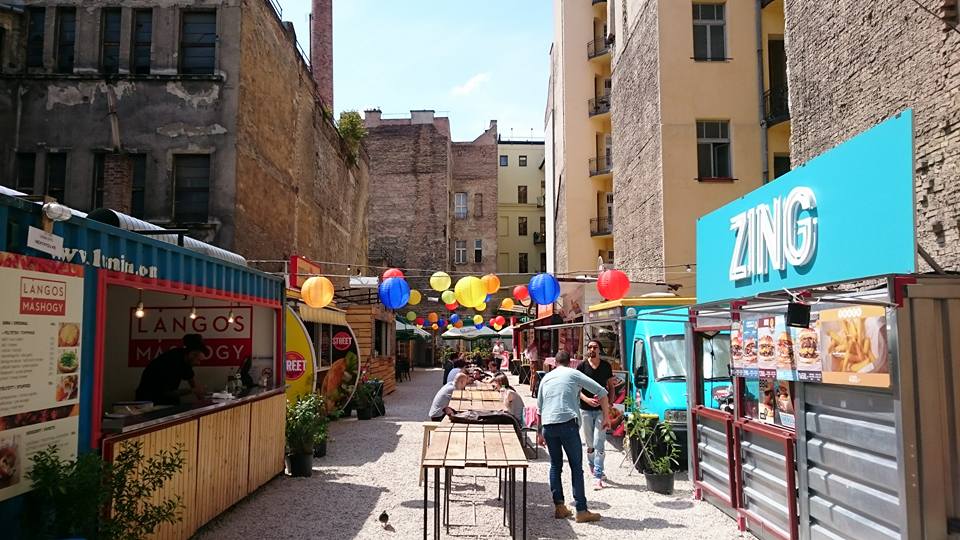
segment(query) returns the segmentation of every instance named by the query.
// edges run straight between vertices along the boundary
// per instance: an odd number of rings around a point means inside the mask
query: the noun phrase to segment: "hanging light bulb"
[[[138,303],[135,310],[134,314],[136,318],[143,318],[145,315],[144,305],[142,299],[142,288],[139,291]]]
[[[690,264],[686,265],[685,270],[688,273],[692,272],[692,268]]]
[[[195,320],[197,318],[197,314],[195,302],[195,297],[192,301],[192,308],[189,317],[191,320]]]
[[[234,313],[232,307],[231,308],[229,312],[227,321],[229,324],[233,324],[235,320]]]

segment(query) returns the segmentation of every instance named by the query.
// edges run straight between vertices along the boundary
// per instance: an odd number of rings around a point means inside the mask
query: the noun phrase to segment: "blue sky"
[[[336,111],[379,107],[386,118],[395,113],[409,115],[410,109],[435,109],[438,115],[450,115],[454,140],[472,140],[487,127],[489,120],[496,119],[502,136],[528,137],[532,127],[534,136],[541,137],[549,71],[548,53],[552,37],[552,2],[548,0],[485,0],[480,2],[461,0],[334,0],[334,98]],[[311,0],[277,0],[283,8],[283,18],[295,23],[299,40],[305,50],[309,50],[308,18]]]

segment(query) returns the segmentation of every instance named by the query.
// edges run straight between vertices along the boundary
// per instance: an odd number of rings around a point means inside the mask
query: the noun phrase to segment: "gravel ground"
[[[412,381],[400,383],[396,392],[387,397],[387,416],[359,423],[355,418],[340,420],[331,424],[328,456],[314,460],[314,475],[310,478],[278,477],[200,530],[196,537],[207,540],[246,538],[274,539],[361,538],[365,539],[384,538],[406,539],[422,537],[422,488],[417,485],[423,421],[442,374],[439,370],[415,370]],[[602,521],[586,525],[554,518],[548,483],[549,461],[543,448],[528,471],[528,534],[529,538],[560,539],[576,538],[725,539],[741,538],[734,521],[709,504],[693,500],[690,482],[677,480],[675,495],[665,496],[646,491],[642,475],[630,474],[629,462],[618,468],[623,455],[608,444],[606,461],[607,489],[593,492],[588,480],[587,496],[589,508],[603,515]],[[501,526],[502,510],[497,499],[497,478],[484,470],[468,469],[471,473],[458,472],[453,481],[450,538],[509,538],[508,530]],[[568,504],[572,504],[569,470],[565,468],[563,477]],[[389,512],[389,525],[385,530],[376,520],[382,511]],[[524,384],[517,389],[532,404],[528,389]]]

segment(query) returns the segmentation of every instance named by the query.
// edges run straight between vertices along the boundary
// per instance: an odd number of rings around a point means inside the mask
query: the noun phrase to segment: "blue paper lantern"
[[[460,318],[458,314],[455,313],[450,315],[449,320],[450,324],[455,324],[460,321]]]
[[[447,322],[443,319],[439,319],[438,323],[437,323],[439,327],[444,328],[447,324]]]
[[[540,273],[532,277],[529,283],[528,288],[531,297],[538,305],[546,305],[554,303],[560,295],[560,284],[554,276],[546,273]]]
[[[485,303],[489,303],[491,301],[492,297],[492,295],[490,294],[488,294],[485,299]]]
[[[388,309],[395,310],[400,309],[408,303],[410,296],[410,288],[405,279],[397,277],[393,277],[385,279],[381,282],[378,288],[379,299]]]
[[[484,326],[484,324],[480,323],[482,324],[478,324],[474,325],[476,330],[482,330]]]

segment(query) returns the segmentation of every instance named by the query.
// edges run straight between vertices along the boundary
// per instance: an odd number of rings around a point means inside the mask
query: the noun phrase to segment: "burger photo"
[[[764,359],[772,359],[775,354],[775,346],[773,337],[770,335],[763,335],[759,341],[759,356]]]
[[[744,362],[748,364],[756,364],[757,360],[757,354],[756,339],[747,339],[744,346],[743,357]]]
[[[778,339],[778,365],[781,367],[790,367],[793,362],[794,352],[793,341],[788,332],[784,331],[780,335]]]
[[[818,334],[813,330],[808,328],[801,330],[799,337],[799,350],[798,352],[801,362],[805,364],[813,364],[819,361],[819,351]]]

